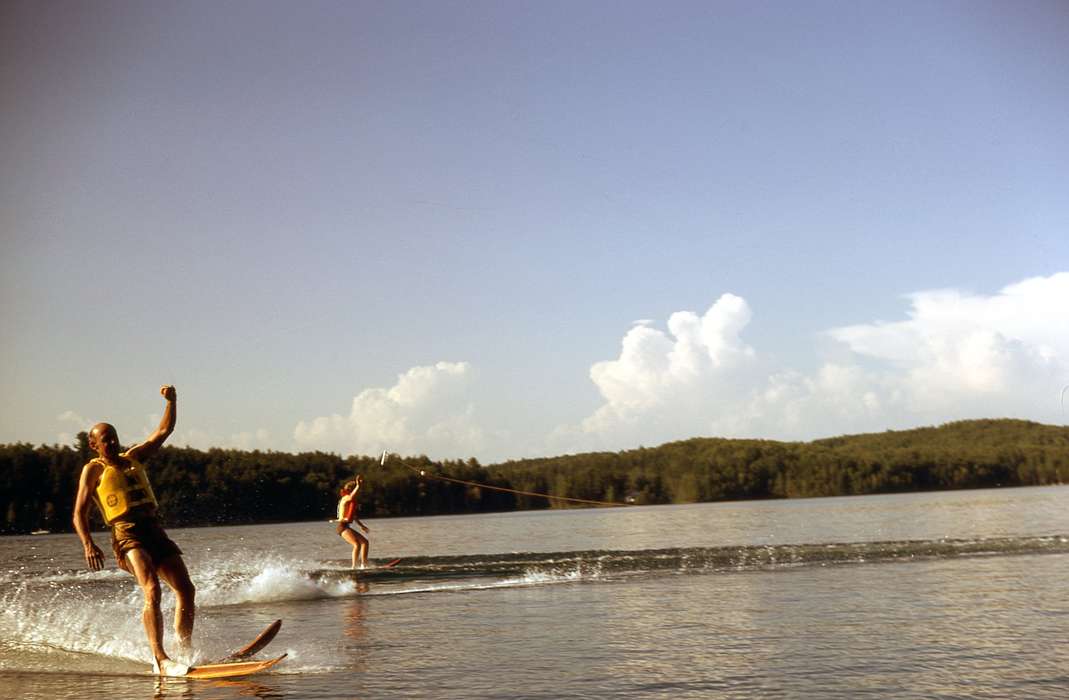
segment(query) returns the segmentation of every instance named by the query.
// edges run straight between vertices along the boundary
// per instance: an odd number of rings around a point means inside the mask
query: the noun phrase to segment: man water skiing
[[[161,387],[160,392],[167,402],[164,415],[156,431],[140,444],[121,452],[116,428],[107,423],[99,423],[90,430],[89,445],[99,455],[83,466],[75,504],[73,523],[84,548],[85,559],[90,569],[96,571],[103,569],[104,554],[91,538],[89,523],[89,502],[95,501],[105,521],[112,529],[112,546],[119,568],[134,575],[144,594],[143,622],[154,660],[154,670],[158,675],[177,676],[186,674],[187,667],[170,659],[163,648],[163,622],[160,604],[160,579],[167,583],[176,595],[175,630],[180,645],[186,648],[190,645],[194,622],[195,590],[178,547],[166,534],[157,516],[157,503],[142,462],[155,455],[174,429],[176,421],[176,389],[169,385]]]

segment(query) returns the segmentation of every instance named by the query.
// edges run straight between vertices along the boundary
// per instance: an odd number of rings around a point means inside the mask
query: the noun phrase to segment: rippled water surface
[[[1069,695],[1069,652],[1062,651],[1069,624],[1069,488],[1050,487],[868,497],[372,520],[372,557],[381,562],[402,556],[397,568],[348,572],[348,549],[327,522],[170,531],[184,550],[199,596],[193,663],[213,660],[245,642],[274,618],[284,619],[281,633],[265,652],[290,654],[274,671],[238,681],[157,680],[147,673],[149,657],[139,617],[141,598],[130,577],[113,567],[98,574],[84,570],[79,543],[73,534],[0,538],[0,696],[27,698],[383,698],[719,697],[724,698],[1062,698]]]

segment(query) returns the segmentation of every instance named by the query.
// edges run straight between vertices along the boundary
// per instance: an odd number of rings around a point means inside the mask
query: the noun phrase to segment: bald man
[[[73,523],[84,549],[85,560],[92,571],[103,569],[104,554],[92,539],[89,526],[89,503],[95,502],[106,522],[112,529],[112,546],[119,568],[133,575],[144,594],[143,622],[154,660],[154,670],[158,675],[179,676],[186,674],[187,667],[170,659],[163,648],[163,622],[160,604],[160,579],[167,583],[176,595],[175,630],[180,646],[190,646],[194,620],[194,589],[179,548],[166,534],[157,516],[157,502],[142,463],[157,453],[176,425],[176,389],[170,385],[161,387],[160,392],[167,402],[164,415],[156,431],[143,442],[122,453],[116,429],[108,423],[99,423],[90,430],[89,445],[98,455],[83,467],[75,504]]]

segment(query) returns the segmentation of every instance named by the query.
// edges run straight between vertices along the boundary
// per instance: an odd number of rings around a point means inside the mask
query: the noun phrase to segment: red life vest
[[[346,503],[344,509],[343,520],[348,521],[354,520],[356,515],[357,506],[356,499],[353,498]]]

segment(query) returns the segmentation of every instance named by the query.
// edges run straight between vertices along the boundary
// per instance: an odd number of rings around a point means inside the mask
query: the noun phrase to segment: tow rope
[[[408,469],[416,473],[422,478],[432,479],[444,482],[521,495],[544,498],[551,500],[607,507],[623,507],[636,505],[632,503],[574,498],[521,490],[464,480],[438,474],[414,466],[401,459],[400,455],[390,454],[384,450],[380,461],[380,465],[385,465],[387,458],[391,456],[395,457],[397,462]]]

